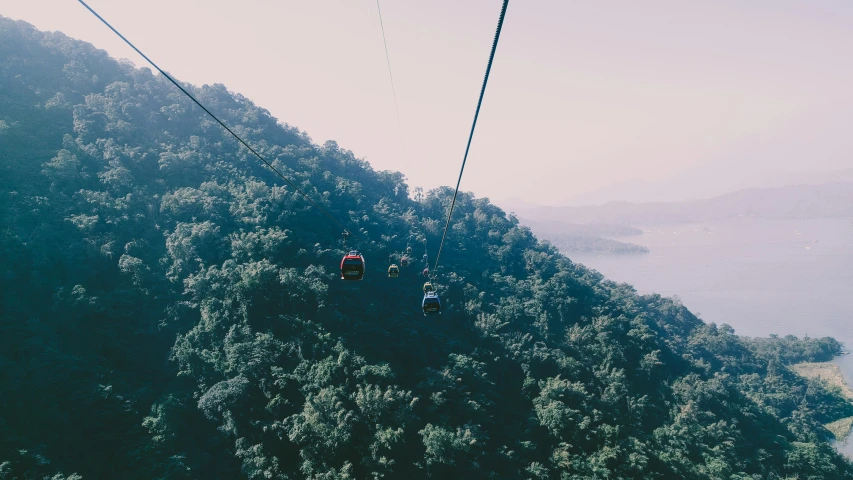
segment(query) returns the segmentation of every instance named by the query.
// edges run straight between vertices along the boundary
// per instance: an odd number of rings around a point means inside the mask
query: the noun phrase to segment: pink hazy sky
[[[827,170],[853,167],[853,136],[848,132],[853,116],[853,4],[847,0],[778,0],[685,2],[675,0],[574,2],[563,0],[512,0],[461,188],[495,199],[519,197],[531,202],[556,203],[573,195],[618,182],[661,179],[714,162],[730,162],[734,173],[766,169]],[[396,120],[375,0],[243,0],[239,2],[212,0],[92,0],[87,2],[162,67],[182,80],[197,84],[221,83],[253,100],[282,121],[306,131],[319,144],[331,138],[377,168],[403,171],[413,188],[455,184],[500,7],[501,0],[384,0],[381,4],[402,123],[403,140]],[[0,0],[0,14],[49,30],[59,30],[143,67],[143,61],[74,0]]]

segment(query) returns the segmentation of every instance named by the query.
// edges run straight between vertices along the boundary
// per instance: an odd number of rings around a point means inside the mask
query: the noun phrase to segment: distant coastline
[[[580,253],[611,254],[645,254],[649,252],[648,247],[644,246],[591,235],[553,234],[544,233],[539,235],[549,241],[560,250],[563,254]]]

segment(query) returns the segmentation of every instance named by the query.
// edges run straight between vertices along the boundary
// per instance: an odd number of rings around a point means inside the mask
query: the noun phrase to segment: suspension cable
[[[480,110],[483,100],[486,87],[499,39],[509,0],[503,0],[503,3],[485,74],[476,109],[466,148],[451,205],[448,212],[445,226],[433,270],[433,275],[436,274],[442,250],[455,204],[468,155]]]
[[[400,131],[401,141],[404,155],[404,159],[407,163],[407,153],[404,136],[404,131],[400,115],[391,68],[389,54],[384,29],[379,1],[380,0],[376,0],[377,9],[379,18],[386,58],[389,76],[398,124]]]
[[[244,146],[268,167],[300,194],[312,205],[318,209],[328,218],[344,230],[344,237],[353,234],[345,226],[311,198],[282,173],[215,115],[203,105],[190,93],[142,52],[94,10],[83,0],[78,0],[81,4],[103,23],[166,78],[179,89],[198,106]]]

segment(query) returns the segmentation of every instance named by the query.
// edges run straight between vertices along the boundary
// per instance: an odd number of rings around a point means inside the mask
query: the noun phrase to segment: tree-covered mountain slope
[[[260,164],[162,77],[114,60],[88,44],[0,17],[0,479],[298,479],[453,478],[710,479],[853,478],[853,467],[833,450],[824,424],[853,415],[853,407],[837,393],[794,375],[785,365],[797,360],[826,360],[840,348],[832,339],[746,341],[725,326],[706,325],[673,299],[641,295],[565,258],[487,200],[461,193],[437,277],[445,314],[426,318],[420,313],[422,279],[418,262],[393,280],[386,276],[387,259],[411,243],[419,260],[424,242],[433,256],[452,191],[444,187],[413,201],[400,172],[378,172],[332,141],[321,146],[223,85],[186,87],[358,235],[355,244],[367,257],[367,275],[362,282],[340,282],[337,270],[343,250],[340,230]]]

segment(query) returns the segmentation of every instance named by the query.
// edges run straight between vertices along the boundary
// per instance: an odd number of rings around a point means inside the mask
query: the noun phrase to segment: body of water
[[[688,308],[707,322],[728,323],[741,335],[754,336],[787,335],[831,336],[848,341],[853,348],[853,225],[848,219],[793,220],[762,220],[738,219],[714,223],[645,227],[642,235],[614,239],[648,246],[650,253],[641,255],[613,255],[571,254],[571,259],[597,270],[612,280],[631,284],[641,293],[658,293],[669,296],[677,295]]]

